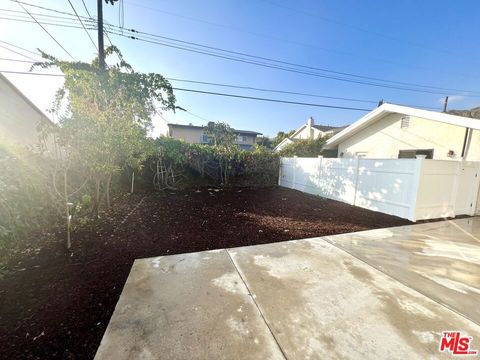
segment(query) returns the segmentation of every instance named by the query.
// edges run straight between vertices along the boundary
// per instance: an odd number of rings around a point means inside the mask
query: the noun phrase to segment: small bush
[[[230,146],[194,144],[190,144],[183,141],[170,138],[159,138],[154,141],[154,150],[145,167],[150,171],[144,171],[143,176],[151,176],[157,190],[168,188],[185,188],[203,185],[226,185],[230,184],[243,186],[257,186],[276,185],[278,177],[279,160],[277,155],[261,147],[257,147],[251,151],[242,150],[236,146]],[[142,183],[147,183],[146,179],[142,179]]]
[[[51,179],[50,175],[53,168],[53,163],[40,155],[23,148],[7,145],[3,143],[0,146],[0,254],[16,240],[23,237],[28,233],[50,223],[57,214],[58,200],[51,194]]]
[[[319,138],[312,140],[313,139],[298,140],[284,147],[279,153],[280,156],[285,157],[290,157],[294,156],[303,157],[316,157],[322,154],[323,147],[327,139],[328,138]]]

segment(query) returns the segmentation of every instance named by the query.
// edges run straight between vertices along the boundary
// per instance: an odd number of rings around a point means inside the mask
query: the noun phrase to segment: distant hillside
[[[473,118],[480,119],[480,107],[476,107],[469,110],[451,110],[447,111],[447,113],[455,115]]]

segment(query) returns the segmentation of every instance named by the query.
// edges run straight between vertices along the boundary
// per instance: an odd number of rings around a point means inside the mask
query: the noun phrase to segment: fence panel
[[[455,216],[455,199],[457,191],[457,185],[460,162],[444,160],[424,160],[420,177],[416,207],[415,218],[416,220]]]
[[[350,204],[412,220],[452,217],[459,215],[475,215],[480,179],[480,162],[468,162],[441,160],[427,160],[420,157],[416,159],[387,159],[339,158],[334,159],[314,158],[295,158],[281,158],[279,185],[340,201]]]
[[[377,211],[406,218],[411,218],[413,213],[415,203],[416,171],[417,159],[359,159],[357,187],[355,201],[355,205]]]
[[[414,204],[412,197],[415,191],[415,175],[417,159],[383,159],[337,158],[295,158],[281,158],[281,173],[279,177],[279,185],[354,205],[406,218],[410,218]]]

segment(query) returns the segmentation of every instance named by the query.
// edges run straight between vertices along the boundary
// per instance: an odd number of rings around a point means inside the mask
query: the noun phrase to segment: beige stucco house
[[[23,94],[4,76],[0,73],[0,141],[25,146],[32,149],[36,149],[39,144],[39,138],[37,128],[41,122],[49,125],[53,125],[50,119]]]
[[[171,137],[176,139],[183,140],[189,143],[204,144],[208,144],[209,142],[208,138],[204,131],[204,127],[200,126],[189,125],[173,124],[168,124],[168,129],[167,136]],[[262,134],[254,131],[242,130],[233,130],[237,137],[236,143],[239,147],[246,150],[250,150],[255,145],[257,136]]]
[[[272,151],[277,152],[281,150],[286,146],[298,140],[315,139],[331,136],[345,128],[346,127],[336,127],[321,125],[316,125],[314,121],[313,117],[310,117],[305,124],[301,125],[291,136],[286,138],[279,143]]]
[[[480,120],[444,113],[425,110],[385,103],[372,111],[331,138],[327,141],[326,148],[331,149],[337,149],[339,157],[395,158],[413,158],[417,155],[426,155],[427,158],[445,160],[480,160]]]

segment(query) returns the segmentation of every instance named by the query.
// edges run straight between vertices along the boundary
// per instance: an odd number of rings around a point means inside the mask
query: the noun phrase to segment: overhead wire
[[[452,95],[444,91],[452,91],[466,93],[477,93],[477,91],[457,89],[435,86],[413,83],[385,79],[348,73],[339,71],[292,63],[280,60],[272,59],[258,56],[219,48],[195,43],[154,34],[133,29],[127,29],[109,24],[108,26],[115,29],[121,33],[114,33],[113,30],[107,31],[116,35],[123,36],[133,39],[142,41],[153,42],[144,38],[140,38],[138,34],[149,36],[172,41],[183,44],[200,47],[204,49],[217,50],[225,53],[258,59],[282,64],[324,72],[368,80],[378,81],[383,83],[376,83],[361,81],[354,81],[351,79],[323,75],[323,77],[341,81],[346,81],[359,84],[403,90],[430,93],[435,94]],[[177,45],[169,44],[164,42],[156,41],[156,45],[161,45],[188,51],[191,51],[207,55],[219,57],[219,54],[200,52],[191,48],[187,49],[185,46],[181,47]],[[419,87],[427,89],[432,89],[443,90],[442,92],[424,91],[407,87],[398,87],[386,86],[383,82],[414,87]],[[27,3],[20,2],[46,10],[53,11],[71,16],[72,14],[53,9]],[[124,30],[138,35],[133,37],[122,34]],[[222,56],[226,59],[236,61],[240,61],[240,59]],[[283,68],[279,70],[292,71],[292,69]],[[265,66],[265,64],[256,63],[257,66]],[[305,74],[308,75],[318,76],[322,74]],[[19,0],[9,0],[17,2]],[[300,71],[293,71],[298,73]],[[247,62],[251,64],[252,62]]]
[[[16,1],[21,8],[41,27],[49,36],[56,44],[63,49],[65,53],[67,53],[75,62],[75,58],[71,55],[69,51],[65,49],[65,47],[48,31],[43,25],[39,23],[33,15],[18,1]]]
[[[97,46],[95,42],[93,40],[90,34],[86,28],[82,20],[78,14],[74,6],[71,1],[72,0],[67,0],[70,5],[76,16],[83,28],[87,35],[97,52],[99,51]]]

